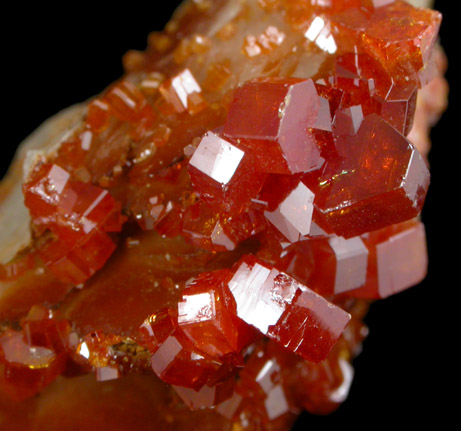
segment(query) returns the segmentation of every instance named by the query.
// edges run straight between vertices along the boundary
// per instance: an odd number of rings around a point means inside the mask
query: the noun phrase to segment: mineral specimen
[[[426,84],[443,81],[436,42],[441,14],[396,0],[222,0],[185,2],[163,33],[151,33],[146,53],[129,52],[124,59],[127,74],[86,105],[56,145],[28,151],[22,192],[28,217],[23,220],[29,241],[23,239],[0,256],[0,424],[37,430],[64,429],[139,429],[287,430],[302,410],[323,414],[333,411],[346,397],[353,375],[352,360],[360,351],[366,328],[362,321],[371,300],[388,297],[422,281],[427,267],[424,224],[418,219],[431,181],[424,150],[422,155],[410,139],[421,110],[417,102]],[[68,399],[57,413],[53,399]],[[19,188],[5,191],[4,206]],[[118,417],[109,419],[103,412],[116,409]],[[70,411],[85,411],[78,419]]]

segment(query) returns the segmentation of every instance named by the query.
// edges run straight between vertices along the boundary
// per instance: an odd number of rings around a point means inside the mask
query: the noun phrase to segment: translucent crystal
[[[312,80],[304,80],[289,78],[261,78],[246,83],[236,88],[223,131],[224,135],[234,139],[245,138],[244,145],[253,150],[260,150],[257,154],[257,162],[266,173],[295,173],[316,169],[323,163],[314,138],[308,132],[309,128],[331,129],[331,119],[329,111],[325,111],[324,106]]]

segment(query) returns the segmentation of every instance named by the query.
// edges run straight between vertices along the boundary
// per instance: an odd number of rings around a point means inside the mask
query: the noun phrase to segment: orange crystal
[[[263,172],[291,174],[317,169],[323,163],[316,142],[306,131],[310,128],[331,130],[331,120],[326,101],[318,96],[313,80],[301,80],[289,78],[264,78],[254,80],[238,87],[235,91],[223,131],[224,135],[233,139],[245,139],[246,146],[256,154],[256,163]]]
[[[316,194],[315,209],[317,210],[314,218],[323,229],[348,238],[410,219],[418,215],[422,208],[429,185],[429,172],[425,162],[410,142],[379,116],[373,114],[366,117],[361,124],[356,136],[349,139],[338,140],[337,145],[338,153],[344,159],[326,166],[324,173],[318,178],[306,177],[306,183]]]
[[[120,213],[120,207],[107,191],[89,184],[71,180],[68,172],[56,165],[44,164],[34,171],[30,179],[23,186],[26,207],[31,208],[31,215],[34,223],[40,231],[48,229],[60,240],[49,242],[43,246],[40,253],[45,263],[56,276],[60,279],[78,284],[86,280],[100,268],[102,267],[115,249],[115,245],[105,232],[115,232],[120,231],[124,220]]]
[[[0,335],[0,361],[4,362],[3,383],[7,392],[16,400],[21,401],[40,392],[65,370],[67,359],[67,338],[70,331],[70,326],[66,320],[56,319],[50,311],[38,306],[31,309],[30,313],[21,321],[22,331],[8,330]]]
[[[69,428],[68,410],[88,409],[88,396],[97,412],[115,409],[137,429],[203,429],[204,424],[212,429],[287,430],[302,409],[321,414],[332,412],[346,397],[354,374],[350,360],[358,353],[367,329],[362,322],[369,300],[386,297],[418,283],[425,276],[427,261],[423,224],[418,219],[430,181],[426,162],[407,137],[413,125],[418,90],[436,73],[433,51],[441,16],[436,12],[415,8],[399,0],[255,0],[239,5],[239,13],[223,18],[228,2],[212,2],[189,0],[164,33],[151,34],[147,53],[132,52],[125,57],[126,75],[88,104],[84,120],[56,152],[35,164],[22,188],[34,235],[30,249],[0,269],[0,280],[9,296],[0,305],[0,314],[5,320],[0,329],[0,402],[9,396],[26,402],[8,404],[7,421],[27,410],[38,430],[47,429],[40,420],[53,412],[62,429]],[[80,429],[101,429],[98,413],[93,412],[79,422]],[[138,410],[150,400],[157,416],[146,418]],[[38,412],[31,397],[40,392],[42,411]],[[66,398],[64,408],[56,413],[54,399]],[[83,375],[94,371],[98,385]]]

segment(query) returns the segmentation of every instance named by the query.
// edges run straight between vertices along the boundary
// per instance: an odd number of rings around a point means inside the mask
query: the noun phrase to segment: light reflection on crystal
[[[379,297],[385,297],[397,293],[409,287],[417,284],[423,279],[426,274],[427,268],[427,252],[425,230],[422,222],[413,227],[390,237],[389,239],[377,245],[377,264]]]
[[[120,377],[120,373],[117,367],[105,366],[107,367],[97,367],[96,370],[96,380],[100,382],[118,379]]]
[[[409,200],[411,201],[414,208],[418,208],[421,204],[421,201],[429,185],[429,171],[419,152],[415,149],[413,149],[408,165],[407,171],[403,180],[403,187]]]
[[[182,301],[178,303],[178,322],[181,326],[182,323],[196,323],[212,319],[216,312],[214,304],[215,304],[214,292],[206,292],[204,293],[189,295],[185,295]]]
[[[7,362],[24,365],[32,369],[46,368],[56,357],[55,353],[51,350],[44,347],[27,345],[24,341],[22,333],[15,333],[11,331],[11,332],[0,338],[0,347],[4,357]]]
[[[93,137],[93,133],[90,131],[88,130],[84,132],[81,137],[81,148],[86,151],[87,151],[90,149]]]
[[[172,85],[175,90],[177,95],[183,106],[186,110],[188,107],[188,99],[189,95],[195,92],[200,94],[201,90],[200,87],[192,75],[189,70],[186,69],[183,73],[176,77],[172,81]]]
[[[78,354],[82,356],[86,359],[89,359],[90,357],[90,353],[88,347],[88,345],[84,342],[83,342],[78,346],[77,353]]]
[[[235,140],[242,138],[247,141],[241,143],[254,153],[257,163],[268,173],[278,173],[293,174],[299,172],[305,172],[319,168],[323,162],[316,142],[311,135],[305,132],[310,127],[315,128],[318,123],[327,128],[331,120],[329,112],[325,113],[319,96],[312,80],[303,80],[292,78],[264,78],[253,80],[242,85],[234,91],[234,98],[231,104],[223,131],[224,135]]]
[[[311,223],[313,211],[313,207],[314,195],[301,181],[297,186],[284,200],[274,212],[264,212],[265,216],[289,241],[294,242],[299,241],[301,237],[309,234],[311,227]]]
[[[200,389],[196,391],[196,390],[175,385],[173,387],[177,393],[188,407],[193,410],[196,410],[206,408],[210,408],[227,400],[230,399],[233,393],[233,379],[229,379],[211,386],[209,385],[205,385]]]
[[[410,8],[401,2],[370,0],[363,9],[361,0],[312,0],[298,18],[288,7],[283,13],[288,20],[259,21],[246,54],[259,57],[246,61],[245,80],[260,75],[300,76],[304,78],[259,78],[243,83],[231,94],[240,77],[231,60],[208,61],[206,50],[221,55],[215,36],[189,35],[170,48],[172,34],[149,38],[155,54],[131,56],[129,70],[141,69],[113,86],[89,104],[87,116],[70,150],[60,152],[50,165],[42,165],[41,178],[25,189],[39,245],[43,234],[58,238],[32,256],[32,263],[13,262],[7,269],[0,265],[0,277],[44,276],[51,269],[60,281],[77,287],[91,299],[107,276],[105,268],[91,282],[93,289],[86,289],[85,281],[101,267],[116,247],[108,233],[120,231],[123,220],[120,209],[149,232],[122,237],[109,279],[115,286],[126,281],[120,267],[143,286],[142,295],[155,294],[153,317],[141,325],[140,353],[152,355],[152,365],[163,381],[174,385],[186,405],[192,408],[212,407],[231,394],[228,383],[248,368],[247,358],[257,351],[259,340],[267,349],[269,359],[251,377],[249,387],[258,394],[251,399],[243,386],[228,401],[227,417],[249,426],[258,421],[271,423],[293,407],[291,389],[282,378],[292,372],[294,381],[304,361],[311,372],[307,409],[323,411],[344,400],[353,374],[347,359],[359,350],[364,331],[360,324],[362,302],[349,299],[386,297],[420,280],[427,268],[423,227],[419,222],[403,226],[394,224],[419,214],[429,178],[425,162],[403,138],[411,128],[418,83],[430,79],[438,15]],[[16,338],[26,346],[20,367],[0,354],[5,378],[33,370],[41,381],[32,396],[63,371],[67,353],[42,366],[23,366],[50,348],[34,345],[31,327],[24,323],[25,338]],[[111,380],[127,370],[107,362],[109,350],[120,342],[101,336],[81,340],[74,334],[72,358],[96,368],[97,380]],[[325,74],[316,84],[300,74],[313,53],[325,60]],[[140,324],[142,303],[135,297],[139,305],[107,319],[108,328],[120,319],[126,326]],[[205,142],[212,135],[227,144],[210,155],[190,161],[199,141]],[[166,54],[164,74],[142,69],[153,57],[170,49],[176,63],[170,68]],[[228,42],[239,31],[238,50],[248,29],[230,24],[217,37]],[[279,10],[279,0],[258,2],[275,15]],[[403,19],[407,10],[411,26],[402,26],[397,19],[387,26],[388,15]],[[293,37],[288,26],[292,23],[306,34]],[[122,352],[129,368],[133,366],[131,352]],[[140,205],[128,194],[143,191]],[[388,149],[397,142],[406,144],[401,152]],[[352,312],[352,321],[343,333],[350,316],[332,302]],[[113,190],[122,202],[115,203],[106,189]],[[192,117],[206,107],[209,97],[211,111]],[[8,351],[7,333],[3,332],[0,339]],[[130,144],[120,150],[118,135]],[[331,219],[329,210],[338,210],[338,220]],[[105,304],[118,305],[105,294]],[[35,259],[49,265],[35,268]],[[192,69],[177,69],[185,62]],[[95,318],[89,305],[88,320]],[[340,57],[328,57],[338,49]],[[184,152],[186,160],[175,163]],[[182,284],[190,276],[196,281]],[[21,385],[12,378],[8,384]],[[226,123],[222,132],[215,128]]]
[[[339,358],[338,362],[342,373],[342,378],[343,378],[342,382],[339,387],[335,388],[335,390],[329,396],[331,401],[335,403],[341,403],[346,400],[350,390],[354,376],[354,369],[350,363],[346,360],[342,358]]]
[[[264,402],[264,403],[269,420],[273,420],[286,413],[290,411],[290,409],[283,389],[281,385],[276,385],[268,392],[267,397]]]
[[[228,399],[217,405],[215,409],[217,412],[229,420],[233,418],[239,407],[243,399],[241,395],[236,392],[234,392],[232,396]]]
[[[182,345],[180,343],[175,336],[169,336],[161,345],[159,349],[154,353],[151,359],[152,368],[157,375],[160,376],[165,372],[172,363],[176,357],[183,349]]]
[[[189,164],[207,175],[213,180],[224,185],[230,181],[244,156],[244,152],[234,146],[214,133],[210,132],[204,136],[192,157]]]
[[[189,69],[186,69],[181,72],[169,80],[164,82],[160,85],[159,90],[167,102],[173,106],[177,113],[181,113],[186,111],[190,114],[193,115],[201,111],[206,107],[206,103],[202,96],[202,91],[200,86]]]
[[[364,285],[366,279],[367,267],[368,251],[363,242],[358,236],[347,240],[340,237],[331,237],[328,241],[335,255],[336,261],[336,266],[334,288],[334,293],[337,294],[351,290]]]
[[[318,15],[313,20],[309,27],[306,31],[304,35],[306,38],[312,42],[315,42],[318,47],[322,50],[326,51],[330,54],[334,54],[337,50],[337,46],[333,36],[331,33],[331,25]]]
[[[275,359],[271,359],[266,362],[256,376],[255,380],[261,387],[267,395],[274,386],[272,379],[274,373],[280,372],[280,366]]]
[[[241,319],[257,328],[263,333],[267,333],[269,326],[276,324],[283,313],[284,309],[284,305],[275,301],[273,296],[274,280],[279,273],[277,270],[271,270],[257,263],[251,267],[244,262],[242,262],[237,271],[229,283],[229,287],[235,298],[237,305],[237,314]],[[293,297],[296,289],[292,289],[287,298]]]

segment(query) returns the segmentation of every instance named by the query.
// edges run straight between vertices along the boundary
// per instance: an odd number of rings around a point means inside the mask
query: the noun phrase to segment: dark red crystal
[[[126,423],[135,428],[287,430],[302,409],[321,414],[332,412],[346,398],[353,376],[352,361],[368,331],[362,321],[370,300],[387,297],[421,281],[428,267],[423,224],[418,219],[428,188],[430,175],[424,158],[407,138],[413,127],[418,90],[437,73],[434,48],[441,15],[397,0],[257,0],[238,5],[238,13],[229,15],[226,2],[188,1],[164,32],[150,35],[147,53],[130,51],[123,60],[128,74],[88,103],[82,121],[54,153],[35,158],[23,187],[24,201],[31,217],[32,242],[10,262],[0,265],[0,401],[6,405],[0,417],[25,429],[48,430],[50,411],[59,429],[118,429]],[[113,411],[130,421],[101,420],[100,411]],[[75,411],[88,412],[85,419],[75,417]],[[8,397],[27,401],[13,404]]]

